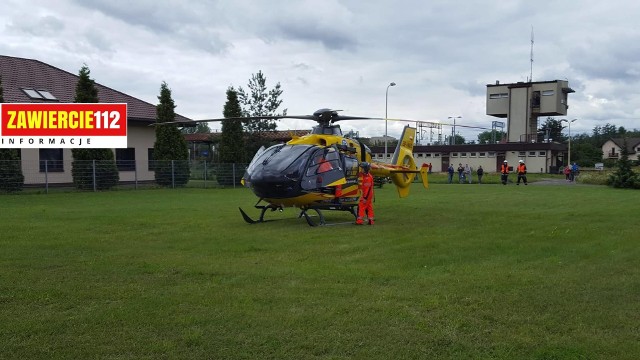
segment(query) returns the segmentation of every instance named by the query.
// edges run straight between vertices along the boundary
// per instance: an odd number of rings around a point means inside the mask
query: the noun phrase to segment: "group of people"
[[[371,164],[363,161],[360,165],[362,170],[359,173],[359,186],[361,194],[359,201],[356,224],[360,225],[364,224],[364,219],[367,218],[369,226],[374,224],[373,200],[374,194],[374,182],[373,177],[370,173]],[[467,164],[463,167],[461,162],[457,169],[459,183],[472,183],[473,168]],[[521,181],[528,186],[527,175],[527,168],[523,160],[519,160],[518,165],[515,170],[517,174],[517,185],[520,185]],[[512,169],[509,165],[507,160],[504,160],[501,166],[501,184],[506,185],[508,181],[508,177]],[[452,184],[455,171],[454,166],[450,164],[448,168],[448,183]],[[484,169],[480,165],[476,171],[478,178],[478,183],[481,184],[484,173]],[[574,170],[570,169],[566,179],[571,175],[571,181],[573,181],[574,176]],[[575,172],[577,172],[577,166],[574,162]],[[567,174],[567,168],[564,173]]]
[[[471,185],[472,181],[473,168],[467,164],[463,167],[460,162],[457,169],[458,175],[458,179],[459,183],[464,183],[468,182]],[[453,178],[456,171],[451,163],[448,168],[448,183],[450,184],[453,182]],[[478,178],[478,183],[482,184],[482,178],[484,174],[484,170],[481,165],[480,165],[476,171]]]
[[[564,174],[567,182],[574,182],[579,172],[579,168],[577,164],[574,162],[573,163],[566,166],[563,171]]]
[[[520,182],[523,181],[524,185],[528,185],[526,174],[527,174],[527,169],[525,164],[523,160],[519,160],[519,163],[516,169],[517,176],[517,185],[520,185]],[[507,160],[504,160],[501,166],[501,184],[506,185],[508,181],[508,176],[510,171],[510,167]]]

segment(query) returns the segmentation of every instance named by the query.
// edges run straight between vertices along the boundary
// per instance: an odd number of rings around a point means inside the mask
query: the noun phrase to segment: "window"
[[[57,100],[55,101],[59,100],[48,91],[44,90],[37,90],[38,93],[44,98],[48,100]]]
[[[125,148],[123,149],[116,149],[115,155],[116,161],[116,165],[119,171],[136,171],[135,154],[135,148]]]
[[[486,153],[484,152],[480,152],[479,155],[479,157],[486,157]]]
[[[40,172],[64,172],[63,153],[63,149],[39,149],[39,164]]]
[[[534,157],[536,156],[536,152],[534,151],[530,151],[529,154],[530,157]]]
[[[155,171],[155,161],[153,156],[154,154],[154,149],[152,148],[148,148],[148,170],[151,171]]]
[[[477,155],[477,153],[473,152],[471,152],[470,155],[470,157],[476,157]]]
[[[489,97],[491,99],[497,99],[504,98],[508,98],[508,93],[493,93],[495,94],[490,94]]]
[[[450,155],[453,157],[458,157],[459,156],[457,152],[455,152]]]
[[[37,90],[30,88],[22,88],[24,89],[20,89],[28,96],[32,99],[49,100],[53,100],[57,101],[58,99],[48,91],[46,90]]]
[[[518,155],[521,157],[522,157],[526,156],[526,152],[524,151],[519,151]]]
[[[434,153],[434,157],[440,157],[440,153],[436,153],[435,155]]]
[[[464,152],[460,154],[460,157],[467,157],[467,153],[465,152]]]
[[[28,95],[31,99],[44,99],[44,97],[34,89],[22,89],[22,91]]]
[[[495,157],[496,155],[496,153],[492,151],[490,151],[489,153],[488,151],[488,156],[491,157]]]
[[[426,157],[432,157],[432,154],[428,153],[427,152]]]
[[[546,157],[546,151],[539,151],[538,156],[544,157],[545,155]]]
[[[424,154],[420,153],[416,155],[418,155],[418,158],[422,158]]]
[[[554,90],[543,90],[541,94],[543,95],[541,96],[552,96],[556,93],[555,92]]]

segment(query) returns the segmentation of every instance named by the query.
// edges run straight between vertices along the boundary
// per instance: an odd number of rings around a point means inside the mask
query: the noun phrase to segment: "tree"
[[[156,131],[156,140],[154,145],[153,156],[156,182],[162,186],[184,186],[188,181],[190,176],[190,172],[188,160],[189,156],[187,144],[182,134],[175,125],[157,125],[155,129]],[[157,117],[157,124],[175,121],[175,114],[174,110],[176,106],[171,96],[171,91],[166,82],[162,82],[160,90],[159,103],[156,107]]]
[[[541,142],[549,141],[549,140],[561,143],[568,140],[568,137],[566,137],[562,134],[562,130],[567,126],[563,126],[561,120],[557,120],[549,116],[542,125],[538,131],[538,137],[536,141]]]
[[[22,190],[24,183],[24,177],[22,171],[19,149],[0,149],[0,190],[7,192],[16,192]],[[4,103],[2,79],[0,75],[0,103]]]
[[[100,190],[104,189],[108,189],[116,185],[119,180],[119,174],[112,149],[77,148],[72,150],[73,159],[72,166],[72,175],[75,186],[79,189],[93,189],[95,179],[95,188]],[[86,64],[81,67],[79,74],[79,79],[76,85],[75,103],[99,103],[98,92],[94,80],[90,78],[90,71]]]
[[[219,162],[224,163],[232,163],[243,162],[245,159],[245,149],[242,122],[234,120],[222,120],[222,131],[218,149],[219,155]],[[227,97],[227,101],[224,106],[223,113],[224,118],[242,117],[242,110],[238,98],[237,92],[233,87],[229,87],[226,92]]]
[[[205,133],[203,134],[211,133],[211,130],[207,122],[200,122],[194,127],[185,127],[181,129],[181,133],[184,134],[197,134],[195,133],[201,134]]]
[[[617,188],[631,188],[640,189],[640,176],[639,176],[633,172],[631,162],[628,157],[629,153],[627,146],[627,138],[626,135],[623,139],[623,145],[620,154],[621,156],[617,164],[617,168],[616,172],[610,175],[607,184]]]
[[[240,183],[241,176],[234,176],[234,172],[238,171],[234,164],[241,163],[246,161],[244,136],[242,122],[237,120],[222,120],[222,132],[219,143],[217,148],[219,161],[218,169],[216,179],[220,185],[233,185],[235,180],[236,185]],[[229,87],[226,93],[227,97],[227,101],[224,106],[223,113],[223,118],[235,118],[242,117],[242,110],[238,98],[237,92],[233,87]]]
[[[495,143],[502,141],[500,140],[507,137],[506,132],[502,131],[495,131],[489,130],[487,131],[481,132],[478,136],[478,143],[481,144],[489,144],[494,143],[493,140],[495,137]]]
[[[287,109],[283,110],[282,114],[275,113],[283,101],[279,98],[283,91],[279,82],[273,89],[268,90],[266,84],[266,78],[260,70],[257,74],[253,74],[248,84],[249,94],[241,87],[238,88],[237,93],[239,101],[242,106],[242,113],[244,117],[255,116],[265,116],[286,115]],[[264,135],[265,132],[273,131],[277,128],[274,120],[248,120],[243,123],[244,129],[249,135],[247,138],[247,152],[250,158],[261,146],[268,146],[269,142]]]

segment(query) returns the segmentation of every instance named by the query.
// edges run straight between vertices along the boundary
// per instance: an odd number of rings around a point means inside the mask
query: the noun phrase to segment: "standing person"
[[[464,181],[464,168],[461,163],[459,163],[459,167],[457,169],[459,179],[459,183],[463,183]]]
[[[578,174],[579,170],[579,168],[576,162],[574,162],[571,166],[571,181],[575,181],[576,178]]]
[[[430,162],[428,165],[428,174],[431,174],[432,172],[432,165]]]
[[[467,176],[468,178],[468,183],[471,184],[472,182],[472,168],[467,164],[465,164],[464,173],[466,178]]]
[[[451,164],[449,164],[448,171],[448,183],[451,184],[452,182],[453,176],[455,171],[453,165]]]
[[[506,185],[507,184],[509,171],[508,162],[507,160],[504,160],[503,164],[501,166],[501,181],[503,185]]]
[[[373,178],[370,172],[370,164],[367,162],[363,162],[359,165],[362,169],[359,175],[360,198],[358,206],[358,216],[356,222],[357,225],[363,225],[363,220],[366,213],[369,225],[373,225],[374,221],[373,202],[374,192],[373,188],[374,184]]]
[[[525,164],[523,160],[521,159],[517,168],[517,175],[518,173],[517,181],[517,185],[519,185],[521,180],[522,179],[525,185],[528,185],[526,174],[527,173],[527,169]]]
[[[569,165],[568,165],[564,168],[563,173],[565,174],[565,178],[568,183],[570,181],[570,177],[571,169]]]
[[[477,169],[478,183],[480,184],[482,183],[482,179],[484,172],[484,171],[481,164]]]

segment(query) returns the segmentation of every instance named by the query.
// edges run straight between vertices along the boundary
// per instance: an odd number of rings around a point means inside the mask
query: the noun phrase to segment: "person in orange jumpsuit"
[[[362,225],[366,213],[369,225],[374,225],[374,214],[373,207],[374,189],[373,191],[374,184],[373,177],[370,173],[370,165],[367,161],[360,164],[362,170],[359,175],[359,185],[361,194],[358,207],[358,216],[356,222],[357,225]]]

